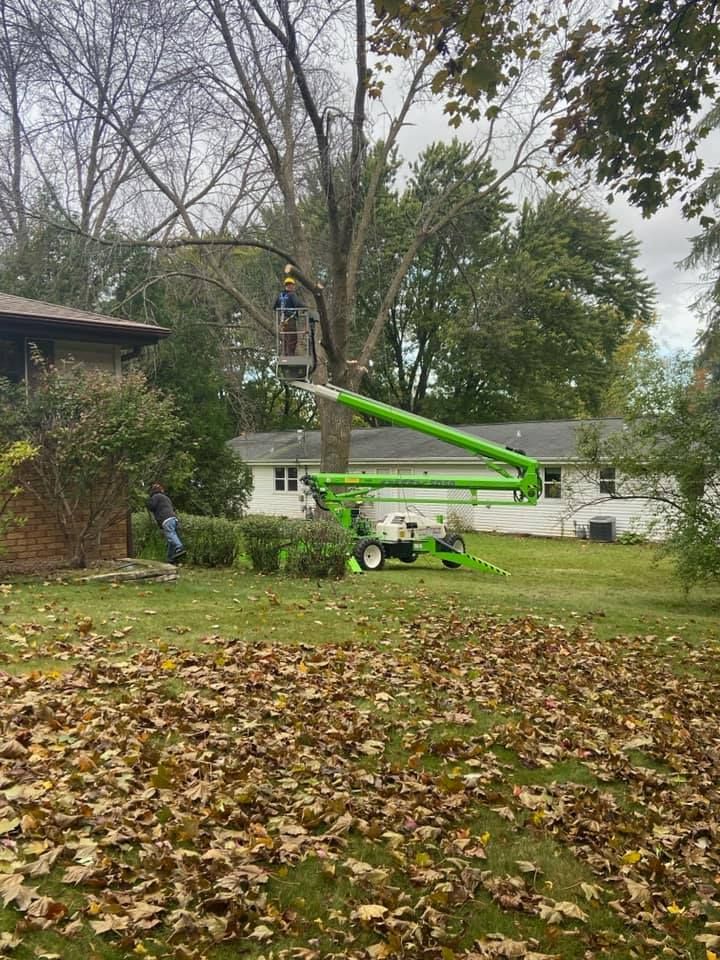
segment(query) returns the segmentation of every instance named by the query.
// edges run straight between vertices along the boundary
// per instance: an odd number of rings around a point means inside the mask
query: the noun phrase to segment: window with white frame
[[[298,467],[274,467],[274,488],[276,492],[297,492],[298,488]]]
[[[562,499],[562,466],[548,466],[544,467],[544,497],[547,499]]]
[[[616,471],[614,467],[607,467],[599,469],[599,492],[613,497],[616,493]]]

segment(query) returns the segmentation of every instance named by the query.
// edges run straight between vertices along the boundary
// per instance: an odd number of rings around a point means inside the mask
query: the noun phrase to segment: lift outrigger
[[[374,526],[361,512],[362,504],[370,502],[404,503],[406,498],[383,495],[382,491],[391,488],[433,490],[445,490],[446,496],[414,499],[414,503],[500,506],[536,504],[541,491],[538,462],[520,451],[505,447],[398,408],[331,385],[316,385],[298,377],[289,380],[291,386],[388,422],[421,432],[469,451],[480,459],[482,468],[495,474],[474,477],[410,475],[375,475],[352,473],[313,473],[304,477],[303,481],[319,507],[331,513],[356,539],[350,564],[354,570],[376,570],[382,567],[387,556],[410,564],[422,553],[434,554],[448,568],[464,567],[504,575],[509,573],[491,563],[466,553],[463,537],[449,532],[442,516],[430,520],[415,508],[390,514]],[[297,364],[283,363],[280,354],[277,371],[288,379]],[[448,496],[447,491],[469,491],[469,500]],[[491,495],[510,491],[512,500]],[[492,496],[480,498],[481,492]],[[307,363],[304,376],[309,376]]]

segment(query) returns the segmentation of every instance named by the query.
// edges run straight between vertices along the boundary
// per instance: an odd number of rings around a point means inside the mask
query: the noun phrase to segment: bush
[[[12,526],[24,523],[24,518],[14,516],[10,508],[12,500],[20,493],[21,489],[15,481],[16,471],[24,462],[32,458],[38,452],[30,444],[20,441],[10,445],[5,449],[0,451],[0,552],[3,547],[3,536]]]
[[[250,559],[254,571],[262,573],[274,573],[279,571],[281,551],[290,545],[293,535],[293,522],[281,517],[257,515],[244,518],[238,524],[246,552]]]
[[[165,540],[154,519],[146,512],[137,512],[132,514],[131,522],[133,554],[138,557],[146,559],[165,559],[166,553]]]
[[[617,537],[617,542],[622,545],[629,545],[646,544],[648,541],[648,537],[641,533],[634,531],[625,531]]]
[[[187,551],[186,560],[193,564],[211,567],[232,566],[236,557],[239,535],[238,522],[216,517],[209,517],[180,514],[179,518],[180,522],[180,534]],[[166,556],[166,541],[156,523],[148,513],[135,513],[132,518],[133,541],[135,554],[146,559],[164,560]]]
[[[340,578],[344,576],[352,542],[352,535],[333,521],[292,520],[275,516],[252,516],[236,521],[219,518],[180,514],[180,534],[187,551],[187,562],[203,566],[232,566],[243,547],[250,560],[253,570],[260,573],[278,573],[283,561],[287,573],[297,577]],[[165,560],[166,556],[166,542],[156,523],[148,513],[137,513],[132,515],[132,529],[135,555],[147,559]]]
[[[339,578],[345,575],[348,556],[353,536],[333,521],[317,520],[294,520],[273,516],[253,516],[242,519],[239,524],[246,550],[254,570],[263,573],[277,573],[284,557],[286,573],[300,577]]]
[[[313,521],[295,521],[295,534],[287,551],[286,569],[289,574],[300,577],[343,578],[347,570],[347,559],[350,552],[353,538],[350,533],[334,521],[322,520]]]
[[[101,535],[114,524],[126,518],[128,494],[133,497],[147,485],[147,477],[181,475],[187,470],[186,457],[178,450],[177,439],[183,425],[174,412],[173,402],[148,385],[142,374],[130,373],[118,379],[114,374],[77,364],[69,375],[62,367],[54,368],[39,361],[34,368],[34,384],[27,397],[20,388],[0,379],[0,446],[23,440],[35,449],[35,455],[25,463],[17,481],[27,495],[41,505],[44,512],[50,510],[64,537],[67,562],[81,569],[96,550]]]
[[[472,530],[467,520],[462,517],[457,511],[450,510],[445,518],[445,524],[447,533],[462,535]]]
[[[220,516],[235,520],[242,516],[252,492],[253,483],[251,471],[229,447],[225,447],[206,459],[201,456],[202,451],[193,450],[192,454],[196,460],[191,473],[185,481],[173,486],[173,502],[178,511],[196,516]]]

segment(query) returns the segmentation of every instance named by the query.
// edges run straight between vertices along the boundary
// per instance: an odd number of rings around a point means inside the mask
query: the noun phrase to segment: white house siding
[[[473,521],[473,528],[480,531],[525,534],[556,537],[573,537],[581,535],[583,528],[587,534],[590,520],[598,516],[614,518],[617,537],[626,532],[647,534],[653,511],[647,501],[625,500],[605,500],[597,502],[601,495],[596,485],[581,482],[576,473],[573,478],[572,467],[563,467],[563,473],[572,477],[574,488],[571,496],[554,499],[541,498],[535,507],[515,506],[486,508],[476,506]],[[591,504],[587,506],[578,506],[583,503]]]
[[[273,515],[293,517],[303,517],[303,505],[300,500],[300,491],[276,491],[274,485],[274,470],[276,465],[256,464],[251,466],[254,484],[251,498],[248,505],[248,512],[252,514]],[[300,466],[298,470],[298,477],[308,472],[308,468]],[[276,464],[286,467],[296,467],[296,463]]]
[[[583,481],[570,464],[562,464],[564,496],[558,499],[541,498],[536,506],[513,506],[511,493],[489,493],[489,498],[507,500],[508,506],[472,506],[469,492],[450,489],[428,490],[388,488],[382,492],[388,496],[400,498],[401,503],[381,502],[367,504],[362,511],[371,519],[378,520],[388,513],[402,509],[404,504],[414,506],[430,517],[440,514],[450,518],[464,528],[482,531],[556,537],[576,537],[578,527],[586,527],[595,516],[615,517],[617,537],[626,532],[646,533],[653,516],[652,504],[639,500],[608,500],[592,503],[601,496],[597,486]],[[303,517],[305,504],[300,500],[300,492],[276,491],[274,487],[274,465],[251,464],[254,481],[254,489],[249,505],[249,513]],[[349,469],[355,473],[399,473],[408,475],[463,476],[498,476],[491,471],[479,471],[446,463],[429,463],[409,465],[385,464],[354,462]],[[458,505],[430,504],[418,502],[424,497],[462,499],[466,502]],[[317,465],[298,465],[298,476],[319,469]],[[485,497],[485,491],[478,491],[478,497]],[[580,503],[592,504],[577,508]]]
[[[645,501],[627,500],[606,500],[594,503],[601,495],[597,486],[583,481],[571,465],[563,464],[563,491],[565,495],[558,499],[541,498],[536,506],[515,505],[511,493],[478,491],[478,499],[507,500],[507,506],[472,506],[469,492],[447,489],[421,491],[415,488],[386,490],[387,495],[403,498],[406,504],[415,506],[428,516],[443,514],[462,528],[483,531],[557,537],[578,535],[577,528],[587,527],[590,520],[597,516],[615,517],[617,536],[628,531],[646,533],[653,515],[652,506]],[[478,471],[446,464],[418,464],[411,472],[417,475],[460,476],[498,476],[490,471]],[[365,508],[365,512],[375,520],[392,510],[401,509],[401,505],[379,502]],[[465,500],[463,504],[424,504],[419,501],[424,497],[444,497]],[[393,472],[379,468],[376,472]],[[591,505],[578,507],[583,502]],[[355,464],[354,469],[364,466]]]

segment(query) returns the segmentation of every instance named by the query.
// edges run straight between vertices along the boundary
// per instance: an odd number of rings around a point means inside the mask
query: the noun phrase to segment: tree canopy
[[[696,193],[698,202],[702,204],[706,214],[701,218],[701,230],[692,240],[691,252],[684,265],[688,267],[703,269],[707,287],[694,306],[706,322],[698,337],[699,363],[711,370],[715,379],[720,381],[720,168],[716,167],[702,181]],[[716,103],[703,119],[705,126],[715,131],[720,130],[720,103]]]
[[[627,391],[623,411],[625,429],[602,441],[596,431],[586,429],[580,444],[581,451],[593,469],[612,464],[617,472],[616,497],[649,499],[653,502],[658,534],[663,537],[667,551],[674,557],[680,577],[688,589],[698,582],[720,578],[720,518],[717,507],[720,491],[720,384],[699,376],[692,360],[686,357],[673,361],[661,359],[651,351],[645,354],[642,373]]]
[[[565,195],[550,195],[534,204],[527,200],[514,219],[507,208],[496,207],[485,216],[469,217],[428,246],[401,290],[387,329],[385,349],[371,372],[370,387],[384,399],[451,422],[597,415],[605,411],[607,393],[625,361],[620,348],[649,329],[653,321],[654,291],[636,265],[637,244],[629,235],[618,235],[611,218]]]
[[[8,89],[17,91],[2,114],[7,148],[0,170],[0,215],[5,232],[23,243],[43,193],[62,224],[107,244],[123,242],[173,248],[190,245],[204,254],[196,260],[206,279],[230,296],[244,321],[267,334],[272,326],[267,293],[251,282],[226,250],[260,250],[277,278],[289,263],[320,319],[321,377],[355,389],[381,341],[400,287],[424,246],[471,209],[502,193],[518,170],[533,169],[546,146],[550,116],[537,83],[537,67],[507,5],[498,5],[491,45],[501,59],[494,83],[512,127],[512,137],[493,122],[481,127],[459,178],[443,177],[442,191],[427,189],[406,226],[373,316],[358,324],[358,292],[371,233],[381,232],[382,193],[401,133],[432,97],[433,48],[409,57],[387,90],[372,67],[366,4],[360,0],[318,4],[311,0],[236,3],[144,0],[139,4],[112,4],[104,0],[58,0],[51,10],[38,0],[2,7],[4,44],[0,44],[0,74]],[[323,465],[341,470],[347,462],[350,420],[346,410],[322,405]],[[467,190],[468,164],[485,177],[479,190]],[[537,40],[534,24],[532,53],[540,51],[543,30]],[[315,217],[305,216],[311,198],[317,208]],[[281,216],[266,218],[270,208]],[[321,12],[322,29],[314,27]]]
[[[458,418],[530,414],[543,416],[597,410],[617,352],[632,325],[650,321],[649,295],[633,267],[629,240],[622,251],[589,208],[556,199],[525,206],[515,227],[506,223],[508,189],[520,172],[552,183],[553,123],[557,150],[583,164],[600,161],[580,150],[572,97],[600,94],[569,68],[583,70],[595,44],[616,51],[619,72],[628,66],[635,13],[649,16],[650,7],[620,5],[587,25],[570,6],[498,2],[377,2],[374,23],[361,0],[317,4],[312,0],[238,3],[144,0],[139,4],[59,0],[50,11],[38,0],[0,7],[4,33],[0,48],[0,77],[12,95],[0,110],[0,225],[4,231],[7,274],[31,296],[34,276],[43,277],[43,296],[172,324],[178,341],[156,352],[151,373],[180,399],[188,426],[185,440],[203,462],[187,495],[217,501],[223,436],[253,425],[247,412],[252,407],[269,427],[305,422],[307,411],[281,386],[271,390],[267,364],[273,348],[272,302],[283,267],[293,269],[307,304],[318,312],[321,348],[317,378],[355,389],[363,386],[407,406]],[[410,169],[400,166],[399,137],[439,97],[452,125],[467,120],[472,143],[435,145]],[[349,411],[321,403],[324,468],[345,469],[349,448]],[[697,19],[683,15],[671,31],[679,69],[696,33],[713,27],[710,12],[701,2]],[[688,118],[697,84],[713,83],[705,60],[689,72]],[[640,93],[634,92],[622,117],[601,115],[608,124],[631,123]],[[651,133],[665,150],[665,127],[654,107]],[[668,158],[658,155],[661,191],[676,189],[663,173]],[[44,241],[52,241],[53,253],[43,264]],[[610,142],[593,133],[593,150]],[[322,9],[322,29],[308,29]]]
[[[376,26],[373,42],[380,53],[408,56],[415,51],[433,51],[434,65],[433,87],[445,91],[447,111],[456,125],[464,116],[473,120],[496,117],[503,109],[502,90],[526,60],[546,61],[543,51],[550,36],[558,42],[549,64],[551,85],[546,100],[554,115],[553,139],[559,160],[593,167],[599,181],[651,214],[684,188],[687,206],[698,208],[689,185],[701,174],[702,164],[696,153],[697,143],[709,130],[697,121],[704,102],[716,93],[720,62],[720,12],[714,0],[623,0],[609,8],[598,4],[588,17],[582,6],[565,5],[561,13],[535,0],[515,4],[446,0],[412,3],[401,0],[375,0]]]

